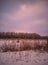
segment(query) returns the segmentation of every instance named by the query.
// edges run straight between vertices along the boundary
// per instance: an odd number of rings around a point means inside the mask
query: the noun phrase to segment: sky
[[[37,33],[41,35],[48,35],[48,0],[0,0],[0,32],[27,32],[31,33],[29,32],[33,33]]]

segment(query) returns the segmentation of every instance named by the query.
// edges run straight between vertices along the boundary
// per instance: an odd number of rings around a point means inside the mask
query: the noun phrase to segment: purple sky
[[[37,33],[41,35],[48,35],[48,0],[0,0],[0,32],[28,32]]]

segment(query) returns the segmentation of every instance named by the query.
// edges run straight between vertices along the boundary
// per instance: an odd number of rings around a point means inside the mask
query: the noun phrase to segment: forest
[[[3,38],[1,39],[5,39],[9,38],[7,39],[11,38],[10,39],[14,38],[19,39],[17,38],[22,39],[48,39],[48,36],[42,36],[36,33],[19,33],[15,32],[17,33],[13,32],[0,32],[0,39]]]

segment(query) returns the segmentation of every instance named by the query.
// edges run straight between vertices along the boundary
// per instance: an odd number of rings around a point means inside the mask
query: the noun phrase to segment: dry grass
[[[4,44],[0,47],[0,51],[6,52],[9,51],[17,51],[30,50],[42,50],[40,51],[44,50],[42,51],[48,51],[48,44],[42,45],[38,44],[41,42],[37,42],[35,39],[33,43],[31,40],[8,40],[8,45],[7,43],[7,39],[6,42],[4,40]]]

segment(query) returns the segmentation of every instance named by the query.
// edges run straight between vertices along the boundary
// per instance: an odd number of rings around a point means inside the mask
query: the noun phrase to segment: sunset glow
[[[48,10],[47,6],[48,7],[47,1],[48,2],[47,0],[0,0],[1,3],[0,6],[1,4],[0,9],[1,9],[0,12],[0,32],[26,32],[39,33],[41,35],[48,35],[48,13],[47,15],[48,11],[46,10]]]

